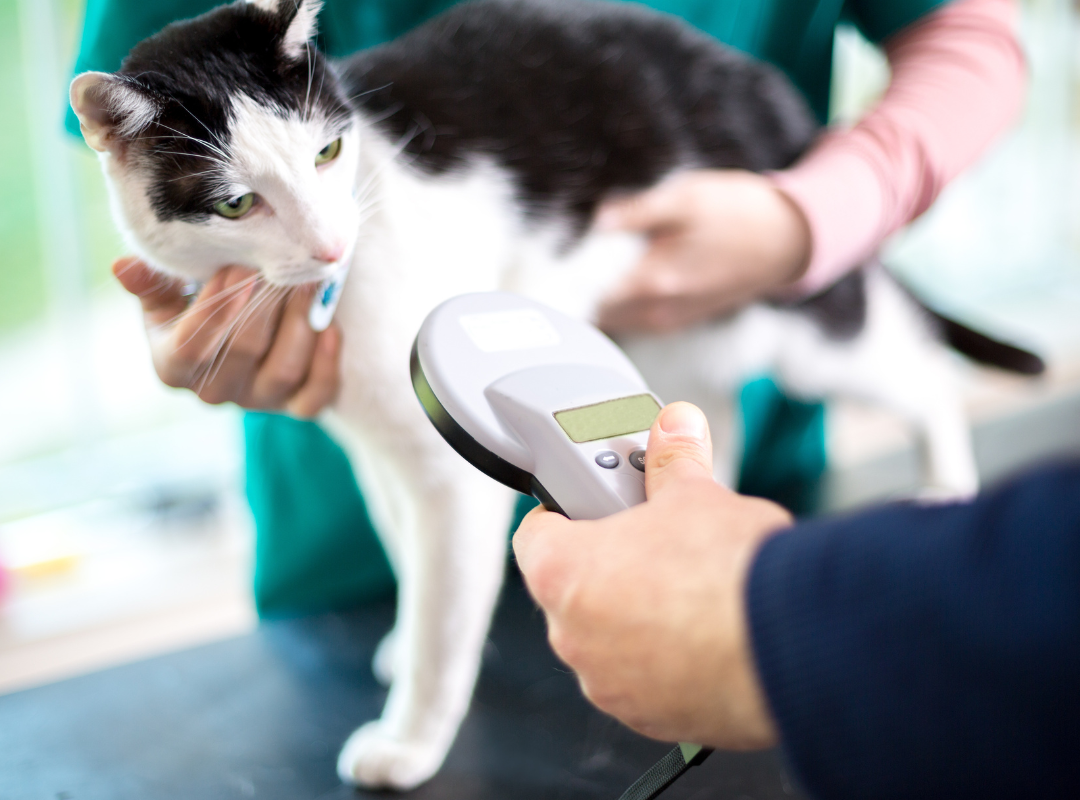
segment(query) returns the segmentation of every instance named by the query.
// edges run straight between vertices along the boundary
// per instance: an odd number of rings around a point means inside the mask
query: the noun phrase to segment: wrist
[[[741,749],[762,749],[774,746],[778,743],[778,730],[769,708],[763,684],[759,676],[753,652],[747,597],[747,588],[750,571],[764,538],[756,537],[742,549],[737,569],[741,577],[736,586],[736,598],[732,605],[734,617],[731,621],[731,629],[734,636],[732,673],[732,695],[736,700],[732,712],[742,736]]]

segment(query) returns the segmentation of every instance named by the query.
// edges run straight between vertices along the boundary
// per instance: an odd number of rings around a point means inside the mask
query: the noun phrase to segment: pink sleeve
[[[974,161],[995,137],[1005,130],[1021,110],[1026,79],[1025,61],[1014,33],[1017,13],[1013,0],[957,0],[932,13],[885,42],[893,77],[881,102],[852,129],[829,131],[793,168],[770,175],[775,184],[801,208],[810,226],[813,246],[809,268],[794,288],[798,294],[813,294],[870,256],[887,236],[925,211],[949,181]]]

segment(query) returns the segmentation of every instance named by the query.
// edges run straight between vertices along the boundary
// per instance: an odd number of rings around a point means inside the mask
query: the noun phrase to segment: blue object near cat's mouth
[[[313,299],[308,318],[310,327],[317,333],[326,330],[332,320],[341,296],[342,289],[349,269],[347,260],[344,266],[333,275],[320,283]]]

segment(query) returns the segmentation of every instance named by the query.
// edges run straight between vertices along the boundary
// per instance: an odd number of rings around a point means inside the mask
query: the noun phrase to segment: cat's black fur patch
[[[363,111],[393,139],[405,142],[406,158],[431,175],[446,173],[482,156],[507,169],[516,178],[519,200],[534,220],[555,217],[569,221],[571,237],[584,233],[600,200],[647,188],[677,168],[741,168],[758,172],[787,167],[806,149],[819,128],[800,94],[777,69],[744,56],[671,17],[631,3],[596,0],[481,0],[459,4],[396,40],[358,54],[339,64],[340,81],[324,56],[312,50],[310,59],[286,60],[279,45],[296,9],[290,2],[276,15],[244,3],[223,6],[192,20],[173,24],[135,47],[119,71],[159,106],[161,115],[138,139],[135,156],[144,160],[152,176],[151,201],[158,218],[196,221],[209,215],[213,204],[224,199],[214,162],[214,147],[229,143],[229,108],[237,94],[285,111],[298,111],[309,98],[327,118],[345,120],[350,104]],[[865,292],[858,274],[802,306],[830,335],[848,339],[859,331],[865,316]]]
[[[221,189],[222,170],[216,164],[217,149],[228,149],[230,112],[234,98],[243,94],[266,106],[285,112],[299,112],[312,107],[327,118],[347,125],[351,108],[326,62],[312,49],[312,59],[286,60],[280,45],[297,8],[287,3],[278,15],[247,4],[229,4],[189,21],[175,23],[135,46],[117,73],[156,104],[160,111],[154,122],[138,136],[131,155],[141,161],[151,173],[151,204],[158,218],[196,221],[210,215],[214,203],[230,198]]]
[[[867,312],[867,297],[865,285],[865,273],[859,269],[850,272],[834,284],[818,294],[794,304],[791,306],[808,314],[830,338],[843,341],[850,340],[860,333],[865,323]]]
[[[531,213],[542,217],[553,212],[569,216],[577,233],[585,230],[598,202],[614,193],[645,189],[678,167],[742,168],[757,171],[787,167],[807,147],[818,127],[802,97],[778,70],[739,54],[676,19],[631,3],[484,0],[458,5],[394,41],[358,54],[345,62],[344,79],[356,103],[375,117],[394,138],[408,138],[406,150],[420,167],[432,173],[445,172],[480,154],[507,168],[518,179],[520,198]]]

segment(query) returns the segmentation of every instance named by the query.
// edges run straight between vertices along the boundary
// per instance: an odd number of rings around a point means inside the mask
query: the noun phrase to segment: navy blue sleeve
[[[1075,798],[1080,796],[1080,464],[1040,470],[967,504],[935,507],[894,506],[846,518],[803,523],[768,540],[756,557],[748,583],[747,596],[755,658],[789,761],[812,796],[837,800],[852,798]]]

